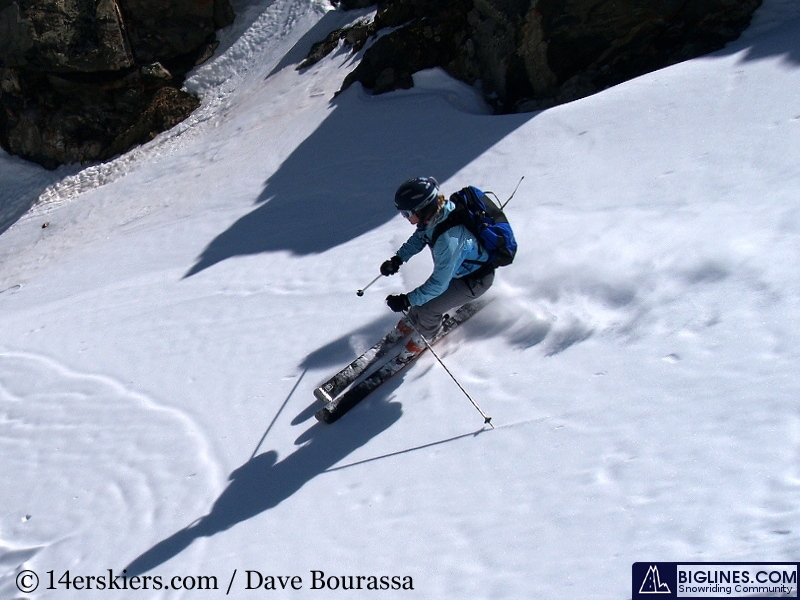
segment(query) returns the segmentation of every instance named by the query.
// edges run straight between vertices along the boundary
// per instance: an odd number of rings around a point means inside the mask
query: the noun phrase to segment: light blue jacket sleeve
[[[427,239],[425,236],[425,231],[418,229],[400,248],[396,253],[399,258],[405,263],[412,257],[422,251],[427,246]]]

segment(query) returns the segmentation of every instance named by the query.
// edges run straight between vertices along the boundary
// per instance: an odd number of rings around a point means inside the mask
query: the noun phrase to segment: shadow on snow
[[[213,239],[184,277],[188,277],[229,258],[270,252],[287,251],[299,255],[321,253],[354,239],[382,225],[396,215],[392,200],[398,185],[412,176],[431,175],[444,182],[514,130],[533,118],[534,114],[495,116],[463,112],[453,108],[447,101],[447,92],[413,90],[372,97],[356,85],[332,101],[330,113],[321,125],[295,149],[274,173],[269,176],[255,202],[256,208]],[[286,55],[296,59],[304,54],[297,49],[315,42],[307,36]],[[313,77],[312,72],[299,77]]]
[[[485,428],[439,440],[341,464],[346,457],[392,426],[402,415],[402,405],[390,400],[409,371],[403,371],[358,405],[358,411],[348,415],[334,425],[315,423],[297,439],[298,449],[281,461],[274,450],[258,454],[259,449],[294,394],[311,365],[327,364],[328,358],[322,355],[333,347],[345,344],[346,336],[319,352],[311,353],[303,363],[304,370],[264,433],[250,459],[230,474],[228,485],[214,503],[209,513],[155,545],[132,561],[125,569],[129,577],[145,573],[158,567],[184,551],[198,538],[216,535],[275,507],[295,494],[307,483],[319,475],[402,455],[479,435]],[[293,419],[292,425],[297,425],[311,418],[319,404],[315,402]],[[357,332],[370,335],[373,329],[382,326],[380,319]],[[348,356],[348,351],[341,348],[342,357]]]
[[[746,61],[766,59],[772,57],[781,57],[785,62],[800,67],[800,16],[776,26],[751,40],[739,40],[728,45],[722,53],[736,52],[745,50],[742,60]]]
[[[228,486],[216,500],[210,512],[190,525],[158,543],[138,557],[125,568],[128,576],[140,575],[161,565],[179,554],[199,538],[212,536],[273,508],[290,497],[315,477],[327,471],[348,455],[387,429],[400,418],[402,411],[400,403],[380,401],[365,403],[359,418],[340,421],[335,427],[315,424],[297,441],[301,445],[295,452],[280,461],[275,450],[256,455],[230,474]]]
[[[47,187],[57,182],[71,172],[69,167],[64,167],[57,171],[49,171],[38,165],[15,156],[8,155],[5,150],[0,149],[0,234],[4,233],[35,205]]]

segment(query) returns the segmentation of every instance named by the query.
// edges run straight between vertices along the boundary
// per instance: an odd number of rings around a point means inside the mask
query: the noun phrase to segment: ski
[[[327,403],[331,402],[366,371],[369,367],[381,358],[406,337],[411,331],[400,330],[399,326],[394,328],[380,340],[324,383],[315,389],[313,393],[318,400]]]
[[[320,421],[326,423],[333,423],[355,406],[389,379],[401,371],[424,353],[427,348],[423,347],[419,352],[404,356],[400,356],[386,363],[373,373],[355,385],[342,395],[332,400],[316,412],[315,417]],[[433,345],[455,328],[478,312],[487,303],[478,301],[474,301],[464,305],[456,311],[454,315],[446,318],[438,335],[428,341]]]

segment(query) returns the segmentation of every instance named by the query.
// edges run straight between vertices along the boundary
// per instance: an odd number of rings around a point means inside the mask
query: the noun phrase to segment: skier
[[[391,311],[407,313],[397,327],[410,333],[414,330],[427,339],[433,338],[441,327],[445,313],[481,296],[490,288],[494,279],[494,269],[486,264],[489,258],[488,254],[475,237],[464,225],[456,224],[452,226],[445,222],[456,205],[441,194],[436,180],[431,177],[417,177],[404,182],[395,193],[395,207],[411,224],[416,226],[416,230],[391,258],[382,263],[380,271],[383,276],[393,275],[399,271],[400,266],[429,245],[433,259],[433,271],[424,283],[408,293],[390,295],[385,300]],[[409,352],[420,351],[424,342],[420,339],[412,339],[406,347]]]
[[[426,349],[476,313],[487,303],[478,299],[492,286],[495,268],[512,264],[517,250],[517,241],[503,209],[508,202],[502,205],[489,199],[486,193],[473,186],[468,186],[454,193],[447,199],[440,193],[438,183],[431,177],[418,177],[404,182],[395,193],[395,206],[417,229],[395,254],[380,265],[381,276],[395,275],[401,266],[426,246],[431,248],[434,264],[432,273],[422,285],[407,293],[386,296],[386,304],[395,312],[404,312],[404,317],[383,338],[314,390],[314,396],[326,404],[314,414],[318,420],[327,423],[334,422],[389,379],[401,371]],[[405,338],[409,339],[396,356],[389,354]],[[490,425],[492,421],[467,394],[470,400]],[[369,369],[377,364],[377,368],[368,374]],[[363,297],[363,289],[356,293]],[[451,311],[445,319],[445,311]]]

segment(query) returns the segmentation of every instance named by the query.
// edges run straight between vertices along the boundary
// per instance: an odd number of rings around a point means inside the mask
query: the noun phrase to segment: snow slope
[[[302,73],[294,68],[314,40],[360,15],[334,12],[317,0],[241,0],[216,59],[197,69],[186,85],[205,99],[201,109],[178,128],[108,164],[52,173],[0,153],[0,457],[0,598],[197,598],[229,596],[463,598],[627,598],[633,561],[786,561],[800,555],[800,431],[798,358],[800,293],[800,104],[800,10],[793,1],[766,0],[748,34],[724,50],[541,113],[490,117],[474,91],[436,71],[421,73],[413,90],[372,97],[356,87],[332,99],[354,59],[343,50]],[[470,182],[505,197],[526,176],[508,210],[522,247],[514,265],[498,273],[491,305],[440,346],[442,357],[498,427],[492,432],[430,355],[332,426],[316,425],[311,390],[394,324],[382,298],[423,282],[430,264],[424,255],[355,297],[411,231],[390,205],[397,184],[416,174],[435,175],[448,192]],[[106,576],[109,570],[156,577],[216,576],[220,591],[65,589],[61,576]],[[330,574],[411,577],[415,591],[312,590],[312,570]],[[247,571],[301,578],[303,590],[247,590]],[[41,587],[29,597],[16,590],[16,577],[26,569],[38,573]]]

